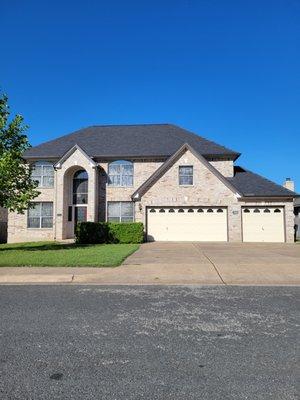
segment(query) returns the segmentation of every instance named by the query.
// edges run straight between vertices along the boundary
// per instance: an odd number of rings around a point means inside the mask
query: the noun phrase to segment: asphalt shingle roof
[[[280,197],[285,196],[289,197],[298,196],[295,192],[289,190],[261,176],[243,168],[235,165],[234,170],[234,177],[226,179],[240,192],[247,197],[256,197],[269,196]]]
[[[144,157],[159,156],[166,157],[170,156],[177,151],[180,146],[187,143],[202,155],[207,156],[215,156],[220,155],[236,159],[240,154],[215,143],[177,126],[170,124],[149,124],[147,125],[118,125],[96,126],[88,127],[31,148],[24,153],[24,158],[60,158],[72,147],[77,144],[91,157],[103,158],[108,157]]]

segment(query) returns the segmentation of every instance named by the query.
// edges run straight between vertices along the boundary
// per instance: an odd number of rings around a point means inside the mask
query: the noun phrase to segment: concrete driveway
[[[280,285],[284,284],[291,285],[300,284],[300,244],[257,244],[235,243],[171,243],[156,242],[143,244],[139,250],[127,259],[123,265],[129,270],[139,267],[139,273],[155,281],[162,283],[218,284],[243,284]]]

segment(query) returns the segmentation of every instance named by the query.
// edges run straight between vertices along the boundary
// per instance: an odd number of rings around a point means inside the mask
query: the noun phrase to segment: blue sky
[[[1,0],[1,41],[0,88],[9,95],[12,112],[22,113],[30,126],[29,137],[33,145],[62,135],[86,126],[99,124],[174,123],[242,153],[238,164],[255,171],[281,184],[286,177],[293,177],[300,192],[300,0],[225,0],[150,0],[65,1]]]

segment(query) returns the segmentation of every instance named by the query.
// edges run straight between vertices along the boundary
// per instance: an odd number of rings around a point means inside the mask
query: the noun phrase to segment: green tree
[[[0,96],[0,206],[6,208],[10,211],[15,211],[22,214],[28,208],[29,204],[39,193],[36,189],[37,184],[31,180],[31,169],[29,165],[22,157],[23,152],[30,147],[27,136],[23,133],[29,128],[23,122],[23,117],[19,114],[10,120],[10,111],[8,103],[8,99],[6,95]]]

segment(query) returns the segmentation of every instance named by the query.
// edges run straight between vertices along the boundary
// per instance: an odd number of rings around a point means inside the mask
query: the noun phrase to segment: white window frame
[[[110,162],[108,165],[108,186],[111,187],[133,187],[134,185],[134,164],[132,161],[128,160],[117,160]],[[121,172],[118,174],[111,174],[110,169],[110,167],[113,165],[118,165],[121,167],[125,165],[127,165],[125,166],[131,165],[132,169],[132,174],[128,175],[124,174]],[[130,185],[122,185],[122,177],[124,176],[132,176],[132,184]],[[110,176],[120,176],[120,184],[115,184],[110,182]]]
[[[120,223],[133,222],[135,221],[135,203],[130,201],[120,201],[122,202],[116,201],[108,201],[107,204],[107,211],[106,216],[107,214],[106,221],[109,222],[110,222],[109,220],[110,216],[112,218],[119,218],[119,221],[111,221],[112,222]],[[123,216],[123,218],[128,218],[132,217],[132,221],[122,221],[122,204],[131,204],[132,206],[132,215],[130,216]],[[111,204],[119,204],[119,211],[118,215],[109,215],[109,205]]]
[[[178,180],[179,186],[193,186],[194,184],[194,169],[193,165],[180,165],[178,171]],[[192,179],[192,183],[188,184],[184,183],[186,184],[180,182],[181,177],[191,177]],[[182,168],[191,168],[192,170],[192,174],[185,174],[185,175],[180,173]]]
[[[38,161],[32,165],[32,169],[31,178],[33,181],[38,181],[34,178],[39,178],[40,180],[38,186],[38,188],[53,188],[54,186],[54,168],[52,163],[45,161]],[[53,184],[49,185],[44,185],[44,178],[53,178]],[[53,173],[51,175],[44,173],[44,169],[51,167],[52,167]],[[34,175],[35,167],[37,167],[41,168],[41,174],[37,175]]]
[[[53,229],[53,202],[34,202],[30,204],[32,205],[36,205],[40,204],[40,211],[39,216],[31,217],[30,216],[30,209],[28,209],[27,216],[27,229]],[[52,206],[52,213],[51,215],[43,216],[42,209],[43,211],[43,204],[51,204]],[[52,218],[52,223],[51,227],[42,227],[42,222],[43,218]],[[29,222],[30,218],[35,219],[39,218],[39,227],[31,227],[29,226]]]

